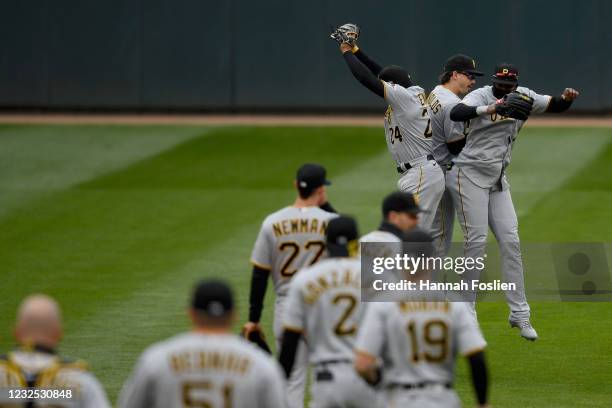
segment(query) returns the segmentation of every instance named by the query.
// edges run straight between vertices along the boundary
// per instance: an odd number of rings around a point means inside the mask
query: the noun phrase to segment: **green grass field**
[[[24,296],[33,292],[46,292],[58,298],[64,311],[66,333],[61,352],[88,360],[114,401],[137,356],[149,344],[189,328],[185,312],[190,287],[198,278],[214,276],[226,278],[234,285],[242,322],[246,315],[250,275],[249,254],[263,216],[293,201],[292,183],[295,169],[305,160],[324,163],[333,182],[328,194],[335,207],[358,218],[363,233],[378,226],[381,198],[395,188],[396,176],[379,128],[224,127],[158,126],[0,125],[0,351],[11,348],[15,308]],[[479,305],[479,317],[487,342],[492,384],[491,403],[496,407],[612,407],[612,305],[608,303],[578,303],[532,302],[533,322],[541,337],[535,344],[524,341],[507,326],[507,305],[487,302]],[[523,242],[612,241],[612,129],[528,128],[522,132],[514,151],[510,179]],[[457,387],[465,406],[475,405],[464,362],[459,363]],[[264,318],[270,334],[272,291],[269,286]]]

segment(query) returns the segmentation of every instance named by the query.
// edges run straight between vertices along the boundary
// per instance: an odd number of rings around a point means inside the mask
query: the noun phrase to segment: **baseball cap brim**
[[[472,70],[467,70],[464,72],[467,72],[475,76],[482,76],[485,74],[481,72],[480,71]]]
[[[510,85],[514,85],[518,83],[518,81],[517,79],[505,78],[501,78],[494,75],[492,77],[492,81],[499,84]]]

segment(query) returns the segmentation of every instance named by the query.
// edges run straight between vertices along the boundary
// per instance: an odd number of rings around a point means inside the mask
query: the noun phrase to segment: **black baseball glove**
[[[340,44],[346,43],[354,47],[359,36],[360,31],[359,27],[355,24],[351,23],[347,23],[335,29],[329,36]]]
[[[523,121],[527,120],[533,108],[534,99],[526,94],[514,91],[504,96],[495,107],[495,111],[502,116],[508,117]]]

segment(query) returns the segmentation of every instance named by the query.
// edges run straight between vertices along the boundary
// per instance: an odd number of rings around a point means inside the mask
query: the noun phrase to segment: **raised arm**
[[[380,97],[384,98],[384,86],[382,82],[352,51],[353,47],[348,44],[344,43],[340,45],[340,49],[347,64],[353,75],[361,84]]]
[[[574,100],[579,96],[579,92],[572,88],[566,88],[562,94],[563,95],[552,97],[547,107],[546,112],[553,113],[560,113],[568,110]]]

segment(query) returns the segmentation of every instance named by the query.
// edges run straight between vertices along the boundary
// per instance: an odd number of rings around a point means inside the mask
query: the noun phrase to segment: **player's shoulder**
[[[233,335],[228,335],[228,343],[232,344],[236,349],[250,358],[255,366],[256,370],[258,376],[265,375],[274,375],[279,368],[275,359],[251,342],[239,336]]]
[[[273,223],[282,218],[291,212],[291,211],[294,207],[290,206],[286,206],[284,207],[279,209],[267,215],[264,219],[262,223],[263,226],[271,225]]]
[[[440,103],[444,104],[453,103],[457,103],[461,101],[461,98],[451,91],[442,85],[438,85],[430,92],[429,97],[435,97]]]
[[[515,90],[518,92],[533,97],[538,94],[536,92],[529,88],[524,86],[520,86]]]
[[[492,98],[495,99],[495,98],[492,92],[491,85],[487,85],[480,88],[474,90],[467,94],[462,100],[463,103],[470,105],[487,103],[488,100]]]

